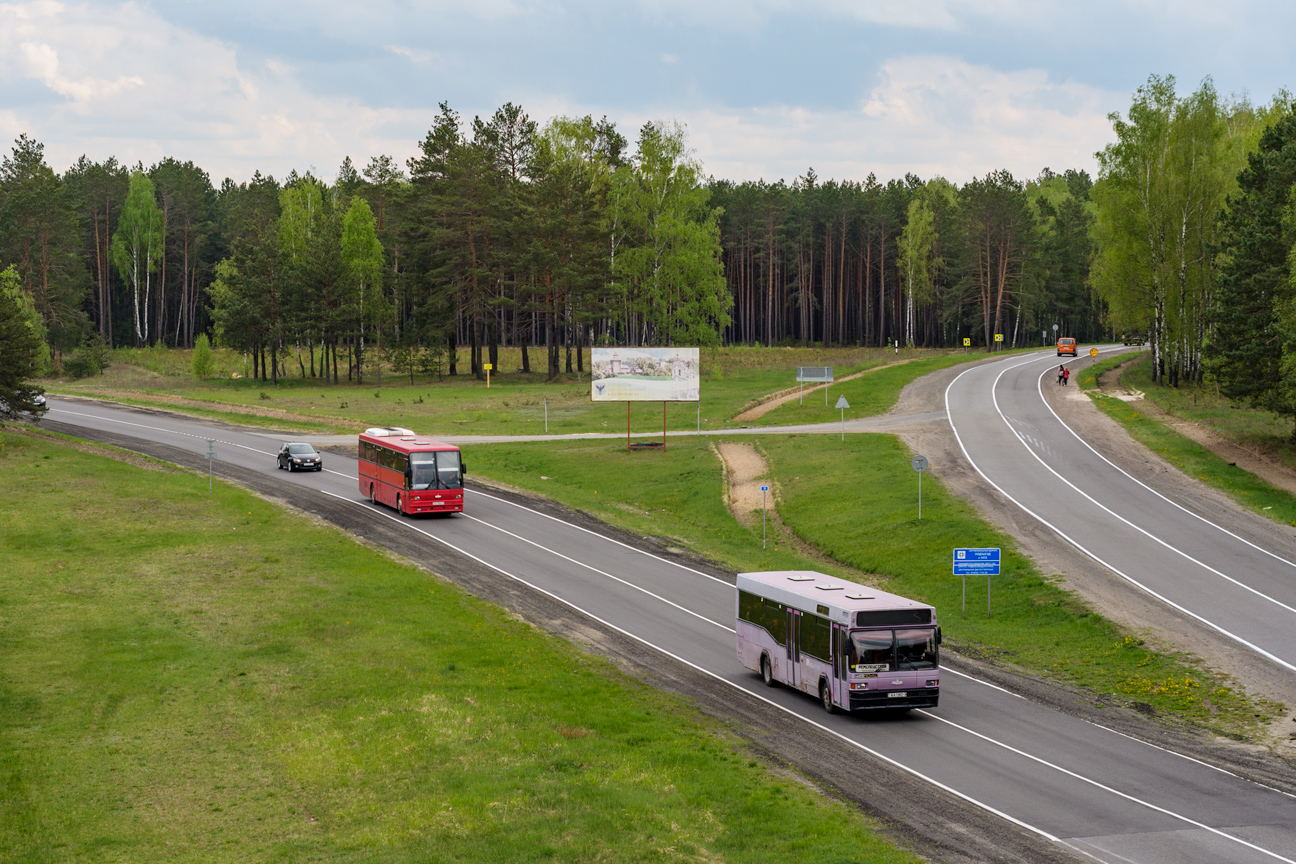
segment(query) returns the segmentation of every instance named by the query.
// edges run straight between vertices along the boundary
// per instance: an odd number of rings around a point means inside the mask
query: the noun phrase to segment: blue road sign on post
[[[966,576],[971,575],[976,576],[983,575],[987,576],[987,617],[991,616],[990,591],[990,577],[1000,575],[1001,553],[1000,548],[956,548],[953,552],[953,575],[963,577],[962,617],[966,618]]]

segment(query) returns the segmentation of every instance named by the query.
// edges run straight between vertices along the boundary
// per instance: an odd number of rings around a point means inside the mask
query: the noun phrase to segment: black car
[[[322,470],[322,458],[312,445],[305,443],[285,443],[277,455],[277,468],[286,469],[290,472],[297,470]]]

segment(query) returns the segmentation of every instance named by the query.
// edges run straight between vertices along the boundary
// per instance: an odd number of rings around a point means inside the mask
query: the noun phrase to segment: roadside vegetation
[[[310,378],[281,377],[277,385],[254,380],[240,372],[243,356],[224,348],[211,352],[212,377],[199,380],[192,375],[192,351],[156,348],[115,350],[111,365],[98,377],[72,381],[51,379],[43,382],[47,392],[110,399],[128,404],[152,406],[233,422],[313,432],[349,432],[375,425],[402,425],[426,434],[538,435],[548,433],[624,432],[626,417],[623,403],[591,403],[588,373],[563,375],[551,383],[540,375],[520,373],[520,350],[500,349],[500,372],[492,372],[491,387],[468,375],[433,378],[417,374],[414,383],[389,367],[383,370],[380,386],[372,368],[364,383],[333,384]],[[850,418],[882,413],[894,406],[901,388],[923,374],[958,363],[983,359],[985,354],[918,349],[889,349],[755,348],[733,347],[703,353],[700,420],[702,429],[718,429],[736,422],[732,419],[770,394],[796,387],[796,366],[830,365],[838,378],[899,361],[908,361],[829,389],[830,408],[822,408],[823,393],[816,393],[805,405],[785,404],[754,422],[759,424],[825,422],[840,416],[832,406],[840,393],[848,395]],[[662,409],[659,403],[632,404],[632,430],[649,432],[662,429]],[[688,431],[699,427],[698,405],[668,404],[666,416],[668,429]]]
[[[1013,539],[994,529],[929,475],[923,486],[923,521],[917,519],[917,483],[907,448],[892,435],[852,435],[844,443],[830,436],[778,435],[751,439],[768,457],[780,518],[799,538],[841,563],[875,575],[881,588],[936,604],[950,646],[968,655],[1003,662],[1230,734],[1249,736],[1281,713],[1281,705],[1253,700],[1188,657],[1160,653],[1087,608],[1015,550]],[[812,568],[850,577],[847,572],[802,555],[777,537],[762,551],[759,519],[752,530],[742,527],[725,508],[721,465],[707,440],[673,439],[666,453],[627,453],[606,441],[480,445],[468,449],[465,456],[476,474],[545,495],[631,530],[658,536],[739,570]],[[998,546],[1005,550],[1004,574],[991,584],[991,614],[987,617],[985,580],[969,579],[967,619],[960,617],[961,583],[950,575],[950,552],[955,546]]]
[[[0,859],[14,861],[519,861],[916,861],[878,838],[868,820],[789,777],[773,776],[736,737],[676,699],[635,682],[607,664],[420,570],[219,481],[209,496],[205,479],[137,457],[60,439],[0,433],[0,658]],[[59,481],[75,475],[81,494],[69,497]]]
[[[1268,411],[1238,405],[1203,386],[1184,382],[1177,388],[1152,382],[1150,356],[1145,354],[1133,363],[1127,355],[1107,358],[1081,371],[1077,381],[1088,392],[1097,407],[1121,425],[1131,436],[1188,475],[1228,494],[1242,506],[1282,523],[1296,526],[1296,496],[1215,454],[1210,449],[1173,429],[1163,418],[1148,412],[1141,403],[1151,402],[1167,415],[1203,425],[1243,446],[1264,451],[1289,464],[1296,459],[1290,447],[1290,423]],[[1127,401],[1096,391],[1098,379],[1106,372],[1128,363],[1120,372],[1123,387],[1143,393],[1143,400]]]

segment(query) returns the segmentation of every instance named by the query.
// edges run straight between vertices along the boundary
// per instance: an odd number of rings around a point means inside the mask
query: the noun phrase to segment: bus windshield
[[[852,631],[846,647],[848,668],[850,672],[870,673],[932,669],[937,668],[939,660],[935,633],[934,629],[911,629],[907,630],[884,630]]]
[[[460,488],[461,482],[459,453],[455,451],[442,451],[438,452],[414,452],[409,454],[410,477],[410,489],[421,490],[441,488]]]

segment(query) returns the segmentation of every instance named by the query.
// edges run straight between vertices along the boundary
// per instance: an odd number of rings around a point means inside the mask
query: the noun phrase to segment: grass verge
[[[482,861],[915,861],[912,855],[885,845],[858,814],[766,769],[751,758],[742,742],[677,699],[642,686],[600,661],[455,588],[239,489],[177,471],[143,469],[58,440],[0,435],[0,691],[0,861]]]
[[[883,576],[883,588],[937,605],[945,632],[957,649],[972,655],[1008,661],[1064,681],[1134,702],[1231,734],[1246,736],[1281,713],[1282,706],[1250,699],[1188,658],[1153,652],[1138,638],[1086,608],[1016,551],[1011,538],[993,529],[968,506],[931,479],[924,482],[923,520],[917,521],[917,487],[907,448],[891,435],[852,435],[844,442],[821,436],[772,435],[746,439],[764,449],[780,493],[779,516],[799,537],[841,563]],[[762,550],[759,529],[744,529],[724,507],[722,469],[706,442],[682,439],[666,452],[628,455],[605,442],[474,446],[466,457],[476,473],[536,491],[630,529],[662,536],[736,569],[827,569],[785,547]],[[968,618],[960,618],[960,583],[950,575],[949,557],[954,546],[998,546],[1005,550],[1004,574],[992,582],[992,615],[986,616],[986,581],[968,580]]]
[[[1098,376],[1128,360],[1128,356],[1104,359],[1080,374],[1079,381],[1099,409],[1120,424],[1132,437],[1189,476],[1226,493],[1241,505],[1259,514],[1285,524],[1296,526],[1296,496],[1271,484],[1255,474],[1228,462],[1206,447],[1174,430],[1159,418],[1139,409],[1139,402],[1129,402],[1094,391]],[[1121,374],[1125,385],[1142,391],[1147,399],[1156,398],[1157,404],[1183,402],[1192,399],[1188,394],[1167,395],[1158,391],[1174,389],[1152,385],[1150,378],[1150,357],[1146,355],[1133,363]],[[1195,422],[1210,422],[1197,417]]]

